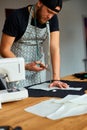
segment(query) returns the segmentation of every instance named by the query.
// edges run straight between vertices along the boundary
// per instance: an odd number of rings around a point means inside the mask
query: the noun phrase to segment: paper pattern
[[[67,96],[62,99],[58,99],[52,98],[48,100],[44,101],[41,102],[33,106],[25,108],[25,111],[35,114],[39,116],[45,117],[53,120],[59,119],[67,117],[74,116],[78,115],[85,114],[87,113],[87,94],[85,94],[81,96],[75,95],[69,95]]]
[[[57,89],[66,90],[74,90],[78,91],[82,89],[81,87],[79,88],[80,87],[76,88],[72,87],[65,88],[61,88],[55,87],[55,86],[50,88],[49,85],[49,83],[42,83],[44,84],[35,85],[31,87],[28,88],[35,89],[39,89],[48,91]]]

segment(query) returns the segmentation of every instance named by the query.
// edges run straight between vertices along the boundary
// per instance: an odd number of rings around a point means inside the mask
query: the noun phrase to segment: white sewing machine
[[[20,80],[24,80],[25,78],[25,72],[24,59],[19,57],[17,58],[4,58],[0,59],[0,75],[1,73],[0,78],[0,88],[3,87],[2,91],[1,89],[0,91],[0,95],[1,103],[14,101],[23,99],[28,97],[28,93],[27,89],[23,88],[17,89],[16,86],[15,86],[11,88],[11,86],[9,89],[8,83],[11,82],[16,82]]]

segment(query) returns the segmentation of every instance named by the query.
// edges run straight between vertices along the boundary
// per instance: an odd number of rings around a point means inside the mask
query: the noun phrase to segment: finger
[[[65,83],[62,83],[63,88],[69,88],[69,85]]]
[[[63,88],[62,84],[58,83],[53,83],[49,86],[52,87],[54,87]]]
[[[40,64],[42,62],[40,61],[35,61],[36,64]]]
[[[48,66],[41,63],[40,66],[40,67],[44,67],[42,68],[47,69]]]
[[[37,66],[33,66],[33,70],[37,72],[40,71],[44,70],[44,68],[42,67],[40,67],[36,65]]]
[[[64,88],[68,88],[69,86],[69,85],[60,81],[55,81],[49,85],[51,86],[49,87],[53,87],[56,86],[54,87]]]
[[[35,63],[44,69],[47,69],[48,66],[43,64],[41,61],[35,61]]]

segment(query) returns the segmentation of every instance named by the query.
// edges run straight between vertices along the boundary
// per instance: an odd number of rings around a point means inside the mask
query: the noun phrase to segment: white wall
[[[61,57],[61,76],[63,76],[79,72],[83,72],[85,69],[83,60],[85,57],[85,47],[84,32],[83,19],[83,15],[86,16],[87,16],[87,0],[70,0],[65,2],[64,2],[62,11],[61,11],[59,15],[60,27],[61,37],[60,41]]]
[[[83,19],[83,15],[86,16],[87,16],[87,0],[69,0],[65,2],[64,2],[62,10],[59,14],[60,30],[60,41],[61,59],[61,76],[63,76],[74,73],[83,71],[85,70],[84,65],[83,59],[85,58],[85,47],[84,34]],[[15,0],[0,0],[0,34],[0,38],[1,36],[2,29],[4,22],[5,18],[5,14],[4,9],[7,8],[17,8],[25,6],[33,3],[38,0]]]
[[[5,8],[20,8],[24,6],[28,6],[26,5],[31,4],[36,3],[34,2],[38,0],[0,0],[0,17],[1,15],[0,20],[0,37],[1,35],[2,27],[4,23],[5,17]]]

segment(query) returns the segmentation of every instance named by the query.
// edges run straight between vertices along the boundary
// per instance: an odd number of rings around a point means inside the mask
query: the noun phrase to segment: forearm
[[[51,54],[52,58],[52,65],[53,75],[53,79],[50,85],[50,87],[54,87],[55,86],[61,88],[67,88],[70,86],[68,84],[61,81],[60,78],[60,56],[59,52],[54,53],[56,52],[53,53]]]
[[[55,80],[60,80],[60,51],[59,38],[59,32],[58,31],[56,32],[51,33],[50,46],[51,62],[52,62],[52,72],[53,76],[52,74],[53,77],[51,77]]]
[[[5,58],[9,58],[16,57],[15,55],[11,50],[11,48],[14,42],[15,39],[16,38],[3,33],[2,36],[0,46],[0,55]]]
[[[1,56],[5,58],[12,58],[16,57],[15,54],[11,51],[7,51],[3,50],[5,51],[0,51]]]
[[[57,52],[51,53],[51,57],[52,67],[52,74],[53,78],[52,76],[53,80],[60,80],[60,55],[58,51]]]

